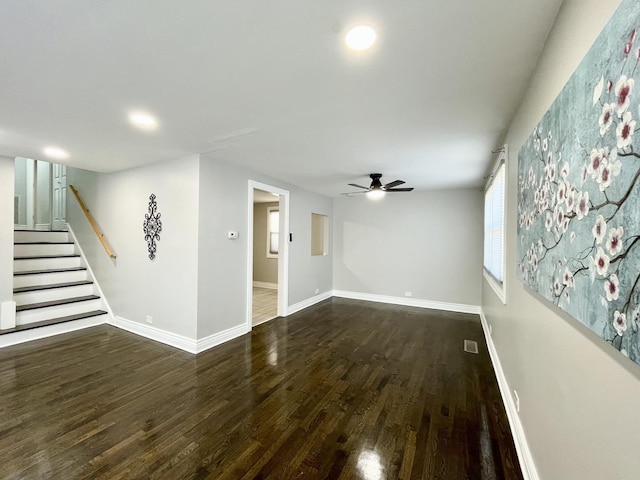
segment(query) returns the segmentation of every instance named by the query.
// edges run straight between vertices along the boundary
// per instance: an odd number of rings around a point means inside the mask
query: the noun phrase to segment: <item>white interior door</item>
[[[62,230],[66,229],[66,208],[67,188],[66,165],[53,164],[52,191],[52,230]]]

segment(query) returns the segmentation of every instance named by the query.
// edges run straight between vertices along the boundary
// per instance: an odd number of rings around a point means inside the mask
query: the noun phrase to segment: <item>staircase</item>
[[[14,300],[16,304],[16,328],[0,331],[3,334],[99,316],[107,314],[104,303],[100,297],[89,272],[68,232],[64,231],[47,232],[43,231],[14,231]]]

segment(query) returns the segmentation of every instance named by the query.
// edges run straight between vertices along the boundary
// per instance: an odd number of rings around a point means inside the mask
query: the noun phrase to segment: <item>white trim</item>
[[[285,316],[288,309],[288,294],[289,250],[290,192],[276,187],[252,180],[248,180],[247,223],[247,252],[246,313],[245,324],[249,332],[252,326],[253,252],[253,229],[254,207],[254,189],[262,190],[279,195],[280,225],[278,267],[278,291],[277,316]]]
[[[509,422],[524,480],[540,480],[532,455],[527,442],[523,426],[520,420],[513,397],[496,349],[489,331],[489,326],[483,311],[480,312],[481,321],[489,353],[494,369],[501,394]]]
[[[435,301],[382,295],[348,291],[334,290],[333,296],[352,299],[383,303],[432,309],[464,313],[480,314],[482,308],[478,305],[473,305],[453,303]]]
[[[332,291],[327,291],[304,300],[288,307],[287,312],[287,316],[309,307],[327,299],[332,297],[335,293]]]
[[[108,323],[107,319],[108,315],[104,314],[102,315],[46,326],[0,335],[0,348],[53,336],[91,327]]]
[[[506,235],[508,231],[507,209],[508,189],[508,152],[510,152],[506,143],[500,151],[485,185],[483,209],[483,221],[486,227],[486,210],[487,192],[493,185],[497,173],[503,168],[503,175],[504,179],[503,184],[502,213],[502,273],[500,271],[503,281],[498,280],[485,265],[484,250],[483,251],[483,270],[486,278],[491,278],[490,282],[493,289],[497,294],[503,304],[506,304],[506,261],[507,251],[506,253],[507,240]],[[483,239],[486,240],[486,232],[483,226]],[[485,244],[482,249],[486,248]],[[497,275],[497,271],[493,273]]]
[[[197,340],[196,345],[196,353],[199,353],[216,346],[229,341],[250,332],[247,329],[245,324],[238,325]]]
[[[74,241],[75,246],[80,254],[83,262],[86,267],[89,274],[94,283],[94,286],[97,292],[108,313],[109,317],[109,323],[113,324],[113,322],[115,317],[107,299],[102,290],[96,277],[93,272],[85,254],[78,239],[75,234],[70,224],[67,222],[67,227],[68,233],[70,233]]]
[[[177,334],[166,331],[153,326],[147,325],[117,316],[116,316],[113,323],[114,326],[149,339],[192,353],[197,353],[197,341],[193,339]]]
[[[0,329],[5,329],[14,328],[16,325],[16,301],[10,301],[0,302]]]
[[[193,354],[196,354],[231,340],[247,333],[246,325],[241,324],[203,338],[198,340],[187,337],[160,329],[156,327],[133,321],[122,317],[116,316],[113,324],[114,326],[151,340],[156,341]]]
[[[507,303],[506,294],[506,290],[504,282],[501,283],[498,281],[483,267],[483,275],[486,281],[496,294],[502,303],[506,305]]]
[[[256,287],[270,289],[277,290],[278,288],[278,284],[276,283],[257,281],[253,281],[253,286]]]

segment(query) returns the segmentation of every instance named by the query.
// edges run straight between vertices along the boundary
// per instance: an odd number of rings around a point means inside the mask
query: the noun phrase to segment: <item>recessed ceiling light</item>
[[[66,151],[58,147],[53,146],[49,146],[44,148],[43,151],[45,155],[53,159],[60,160],[66,159],[70,156],[69,155]]]
[[[365,50],[371,47],[377,38],[377,35],[373,28],[367,25],[359,25],[349,30],[345,38],[345,42],[350,49],[358,51]]]
[[[140,112],[133,112],[129,114],[129,119],[132,124],[137,127],[144,130],[152,130],[157,128],[158,123],[156,118],[146,113]]]

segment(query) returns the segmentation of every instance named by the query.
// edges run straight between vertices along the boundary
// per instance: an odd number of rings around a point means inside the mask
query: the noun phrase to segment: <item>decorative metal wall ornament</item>
[[[144,238],[147,243],[149,253],[148,258],[154,260],[157,247],[156,242],[160,240],[160,233],[162,230],[162,223],[160,219],[161,215],[157,210],[156,194],[151,194],[149,198],[148,208],[148,212],[145,216],[145,219],[143,223],[143,230],[145,234]]]

